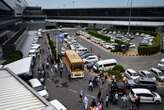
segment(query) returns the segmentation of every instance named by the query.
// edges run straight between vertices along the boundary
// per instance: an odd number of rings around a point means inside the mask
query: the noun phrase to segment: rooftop
[[[0,85],[1,83],[0,90],[1,91],[0,98],[0,110],[53,110],[53,108],[45,99],[41,97],[32,89],[18,77],[16,75],[6,68],[2,68],[4,69],[0,69]]]

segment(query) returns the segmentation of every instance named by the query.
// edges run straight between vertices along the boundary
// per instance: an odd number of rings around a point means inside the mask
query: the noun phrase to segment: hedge
[[[18,51],[15,51],[6,58],[6,61],[1,65],[5,65],[13,62],[23,58],[23,56],[22,52],[17,50]]]
[[[51,51],[53,55],[53,59],[54,57],[56,61],[56,50],[55,43],[52,39],[51,41],[49,34],[47,34],[48,39],[48,43],[50,47]]]
[[[153,41],[153,44],[151,45],[144,45],[146,46],[140,45],[138,47],[138,51],[139,55],[149,55],[154,54],[160,51],[160,35],[158,34],[156,34],[156,36]]]
[[[89,31],[87,31],[89,35],[90,33],[90,35],[103,40],[107,42],[111,42],[110,37],[105,36],[98,33],[97,32],[96,30],[88,30]]]

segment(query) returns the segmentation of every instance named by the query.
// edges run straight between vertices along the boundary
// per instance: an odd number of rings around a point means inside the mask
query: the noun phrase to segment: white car
[[[160,63],[158,63],[158,68],[163,71],[164,71],[164,59],[163,57],[160,61]]]
[[[30,78],[29,83],[34,90],[41,96],[47,99],[48,99],[48,93],[46,89],[45,88],[37,78],[33,78],[35,79],[31,79]]]
[[[164,73],[160,70],[156,68],[153,67],[149,70],[154,73],[155,77],[160,81],[164,81]]]
[[[91,55],[93,56],[89,56],[86,58],[82,60],[86,63],[89,63],[98,61],[98,57],[95,55]]]
[[[129,79],[136,79],[140,77],[139,75],[135,70],[131,69],[126,69],[125,74],[125,76]]]
[[[135,44],[131,43],[128,44],[130,45],[129,48],[135,48],[137,46]]]
[[[135,100],[135,96],[140,96],[140,103],[151,103],[160,104],[162,101],[160,95],[158,93],[150,91],[150,90],[142,88],[134,88],[133,90],[132,88],[129,94],[129,97],[131,101],[134,101]]]
[[[154,74],[149,71],[145,70],[142,70],[138,73],[140,73],[141,77],[148,78],[152,79],[152,80],[156,81],[156,77],[153,75]]]

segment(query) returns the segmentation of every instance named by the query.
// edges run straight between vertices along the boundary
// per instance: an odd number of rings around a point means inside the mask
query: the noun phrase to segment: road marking
[[[96,97],[88,94],[86,94],[86,96],[91,98],[96,99]]]
[[[68,89],[68,91],[78,94],[78,91],[72,89]],[[88,94],[84,94],[88,97],[93,98],[95,99],[96,97]]]
[[[74,93],[79,93],[77,91],[72,89],[69,89],[67,90]]]

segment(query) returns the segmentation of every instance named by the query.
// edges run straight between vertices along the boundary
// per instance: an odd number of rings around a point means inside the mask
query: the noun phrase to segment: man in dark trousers
[[[101,96],[101,91],[100,89],[97,95],[97,100],[99,103]]]
[[[136,98],[136,102],[135,100],[137,110],[141,109],[140,108],[140,96],[137,96]]]

